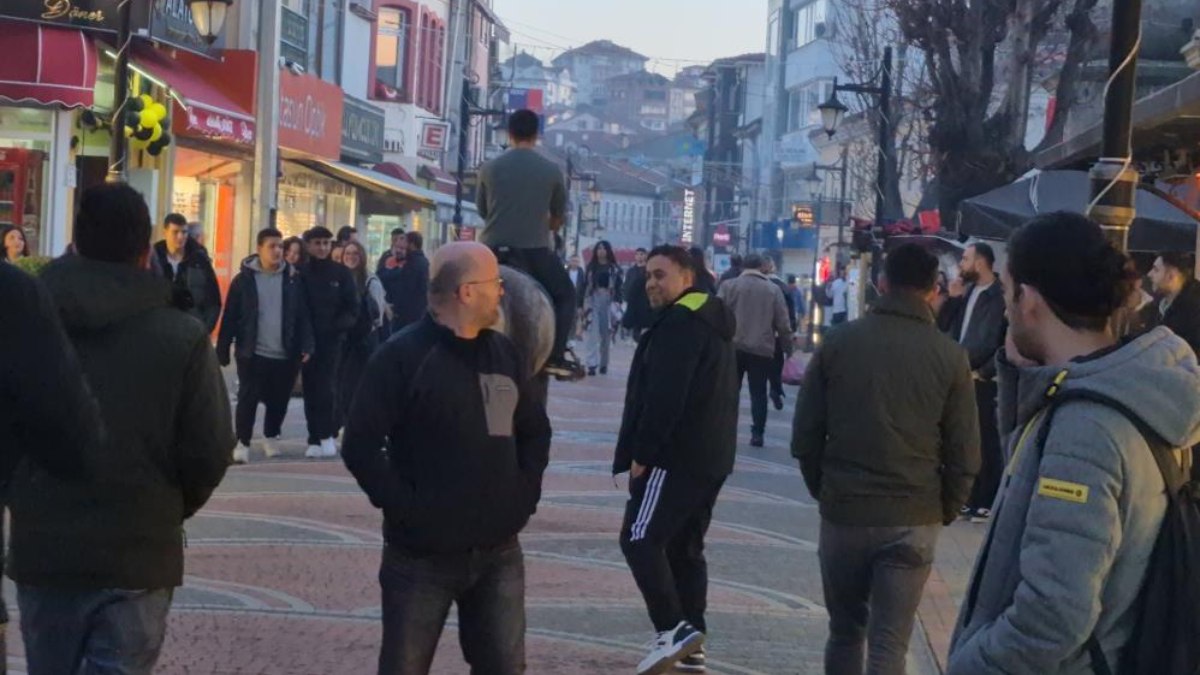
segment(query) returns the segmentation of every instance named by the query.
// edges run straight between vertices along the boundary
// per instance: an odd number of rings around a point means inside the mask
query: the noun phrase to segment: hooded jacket
[[[249,360],[255,355],[258,342],[259,321],[258,317],[259,299],[255,276],[263,272],[258,254],[246,257],[241,266],[241,270],[230,285],[217,343],[217,352],[220,363],[227,365],[230,361],[230,350],[233,345],[236,358],[240,360]],[[315,347],[310,314],[301,276],[294,274],[287,262],[282,262],[279,272],[282,276],[282,341],[290,359],[297,359],[303,354],[314,354]]]
[[[97,399],[108,434],[99,445],[85,447],[85,463],[92,473],[86,482],[64,480],[27,461],[18,468],[8,492],[12,521],[10,576],[19,583],[54,588],[89,589],[159,589],[181,585],[183,562],[183,522],[203,505],[224,476],[234,444],[227,393],[206,329],[199,321],[169,307],[170,285],[144,270],[72,256],[53,261],[42,274]]]
[[[830,331],[823,345],[809,363],[795,412],[792,447],[811,495],[819,501],[822,518],[846,526],[921,526],[953,521],[967,499],[980,465],[980,445],[975,397],[966,351],[936,328],[930,308],[920,299],[906,293],[885,294],[865,317]]]
[[[523,528],[540,500],[542,475],[549,461],[551,431],[546,411],[513,343],[502,334],[486,329],[474,340],[461,339],[429,315],[390,339],[369,360],[348,418],[342,454],[346,465],[375,506],[383,509],[386,542],[414,554],[460,553],[504,544]]]
[[[778,338],[791,336],[791,328],[784,294],[765,274],[757,270],[745,270],[739,277],[721,283],[718,288],[718,295],[737,317],[737,333],[733,341],[737,350],[764,357],[773,358]]]
[[[187,298],[177,300],[175,304],[185,307],[187,312],[201,321],[210,333],[215,329],[221,313],[222,303],[220,291],[211,260],[203,247],[189,236],[184,248],[184,256],[176,271],[169,264],[166,241],[159,241],[154,246],[153,254],[156,268],[174,286],[176,294]]]
[[[613,466],[613,474],[629,471],[633,460],[644,466],[721,480],[732,472],[736,446],[736,431],[740,389],[732,340],[737,326],[734,316],[721,300],[692,288],[659,313],[638,344],[629,375],[624,411]]]
[[[1173,447],[1190,447],[1200,441],[1200,369],[1189,345],[1161,327],[1114,350],[1062,367],[1015,368],[998,356],[1000,430],[1010,435],[1010,462],[953,640],[947,672],[951,675],[1090,675],[1094,672],[1084,643],[1095,634],[1109,664],[1118,663],[1133,631],[1139,594],[1167,506],[1164,483],[1148,444],[1133,422],[1108,406],[1084,401],[1065,402],[1053,417],[1039,465],[1035,444],[1054,380],[1065,370],[1061,390],[1085,389],[1120,401]]]

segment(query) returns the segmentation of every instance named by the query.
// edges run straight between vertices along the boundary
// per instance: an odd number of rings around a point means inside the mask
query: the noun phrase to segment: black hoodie
[[[202,321],[210,333],[214,330],[221,314],[222,304],[221,294],[212,263],[204,247],[189,237],[184,248],[184,256],[179,265],[177,273],[170,265],[165,240],[155,243],[153,252],[156,271],[173,284],[175,296],[173,303]]]
[[[307,294],[307,302],[317,349],[328,348],[333,345],[338,345],[357,322],[361,301],[353,276],[349,268],[330,259],[311,258],[301,269],[301,275]]]
[[[736,325],[735,316],[720,299],[691,288],[674,303],[660,311],[638,345],[630,371],[623,417],[613,465],[614,474],[628,471],[633,460],[644,466],[722,480],[733,471],[740,390],[733,341]]]

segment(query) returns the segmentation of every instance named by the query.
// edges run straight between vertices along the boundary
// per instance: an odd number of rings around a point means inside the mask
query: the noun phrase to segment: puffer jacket
[[[156,271],[173,284],[176,298],[174,304],[182,307],[190,314],[201,320],[210,333],[215,329],[222,310],[222,299],[212,262],[204,248],[190,237],[184,247],[184,256],[176,272],[170,265],[165,241],[160,241],[155,244],[153,253]]]
[[[1109,664],[1119,663],[1132,634],[1140,592],[1167,504],[1164,483],[1148,444],[1133,422],[1117,411],[1097,403],[1078,401],[1063,404],[1053,417],[1040,463],[1035,445],[1051,386],[1065,369],[1061,390],[1084,389],[1121,402],[1173,447],[1182,448],[1200,443],[1200,368],[1188,343],[1161,327],[1118,348],[1062,367],[1015,368],[999,355],[1001,432],[1010,435],[1010,466],[995,505],[991,525],[973,575],[950,652],[948,675],[1091,675],[1094,671],[1084,643],[1094,634]]]

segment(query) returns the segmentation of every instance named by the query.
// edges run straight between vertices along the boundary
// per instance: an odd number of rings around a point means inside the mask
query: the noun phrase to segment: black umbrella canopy
[[[960,231],[964,234],[985,239],[1006,240],[1012,231],[1037,215],[1059,211],[1084,212],[1090,201],[1090,183],[1087,173],[1080,171],[1044,171],[960,203]],[[1136,217],[1129,235],[1129,250],[1137,252],[1157,252],[1168,251],[1191,252],[1195,250],[1197,222],[1187,213],[1156,194],[1139,187],[1136,199]]]

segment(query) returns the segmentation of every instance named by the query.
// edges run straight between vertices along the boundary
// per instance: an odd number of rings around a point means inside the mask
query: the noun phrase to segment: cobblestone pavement
[[[381,633],[377,576],[381,545],[381,520],[338,460],[308,461],[302,459],[304,435],[301,401],[294,399],[285,429],[285,458],[266,461],[256,447],[251,465],[234,467],[208,506],[189,523],[185,586],[177,591],[159,672],[174,674],[226,673],[311,675],[373,673]],[[552,388],[550,414],[556,434],[541,506],[522,536],[527,559],[528,659],[530,673],[632,673],[652,628],[616,542],[626,494],[626,477],[614,481],[609,468],[621,411],[630,347],[619,346],[610,375]],[[786,411],[770,413],[765,449],[749,448],[749,397],[743,394],[737,467],[720,497],[708,538],[711,673],[820,673],[826,628],[816,550],[818,514],[787,451],[795,389],[790,387]],[[434,673],[467,673],[457,642],[453,614],[435,660]],[[909,673],[937,673],[928,639],[919,628],[914,638]],[[10,635],[10,666],[23,671],[22,650],[14,619]]]

